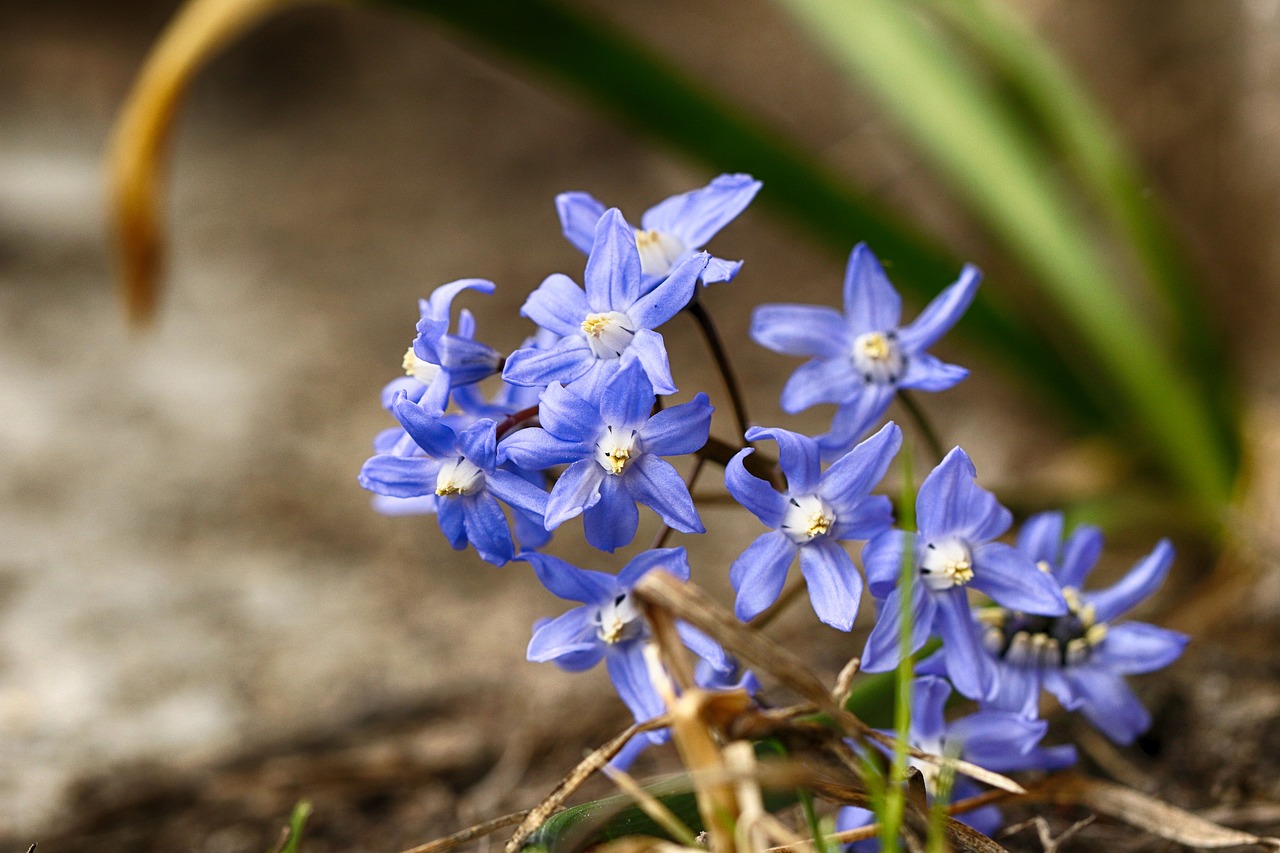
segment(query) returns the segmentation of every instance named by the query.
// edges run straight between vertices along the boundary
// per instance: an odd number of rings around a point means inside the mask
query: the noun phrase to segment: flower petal
[[[458,436],[458,448],[464,457],[487,474],[492,472],[496,463],[496,423],[489,419],[481,419],[465,429]]]
[[[907,369],[897,383],[899,388],[932,392],[937,392],[949,389],[967,377],[969,373],[967,368],[945,363],[931,355],[920,353],[907,356]]]
[[[1185,634],[1138,622],[1129,622],[1118,625],[1110,626],[1104,639],[1094,652],[1090,663],[1122,675],[1142,674],[1158,670],[1172,663],[1181,655],[1190,638]]]
[[[1124,614],[1153,594],[1162,584],[1172,564],[1175,554],[1171,543],[1166,539],[1161,539],[1151,553],[1137,564],[1119,582],[1104,590],[1087,594],[1084,599],[1096,608],[1097,619],[1102,622],[1109,622]]]
[[[686,549],[682,547],[653,549],[642,552],[628,562],[617,577],[618,585],[625,589],[631,589],[641,577],[651,571],[657,570],[664,571],[683,581],[689,581],[691,572]]]
[[[1101,555],[1104,542],[1103,534],[1099,528],[1089,525],[1083,525],[1076,528],[1068,538],[1063,548],[1062,560],[1055,573],[1063,587],[1082,588],[1087,577],[1093,569]]]
[[[1032,516],[1026,520],[1019,532],[1016,542],[1017,549],[1026,555],[1035,563],[1044,562],[1055,569],[1059,564],[1058,556],[1062,546],[1062,539],[1064,528],[1064,518],[1061,512],[1044,512]]]
[[[790,566],[799,548],[784,535],[775,530],[757,537],[733,563],[730,572],[730,581],[736,593],[735,614],[742,621],[750,620],[773,604],[781,593]]]
[[[514,544],[506,517],[496,499],[486,491],[461,500],[467,539],[485,562],[500,566],[511,560],[515,553]]]
[[[409,457],[383,454],[368,459],[363,465],[358,478],[362,487],[378,494],[396,498],[414,498],[427,495],[434,497],[440,462],[421,456]]]
[[[711,256],[700,277],[703,285],[715,283],[728,282],[735,278],[743,265],[743,261],[731,261]]]
[[[844,312],[850,331],[854,336],[873,331],[889,331],[898,327],[901,315],[901,298],[889,281],[879,261],[864,243],[859,243],[851,253],[846,270],[844,285]]]
[[[549,494],[541,488],[515,473],[498,468],[486,475],[487,486],[489,491],[498,498],[512,507],[539,518],[544,517]]]
[[[740,214],[748,205],[762,186],[760,182],[745,174],[725,174],[717,177],[706,187],[671,197],[646,211],[641,220],[643,229],[670,233],[678,237],[690,248],[701,248],[721,229]]]
[[[934,742],[942,740],[947,727],[944,717],[945,706],[952,692],[950,684],[943,678],[936,676],[923,676],[915,679],[911,685],[910,724],[913,739],[922,742]]]
[[[604,205],[588,193],[582,192],[567,192],[557,195],[555,203],[561,224],[563,234],[567,240],[585,254],[590,252],[595,238],[596,228],[606,209]]]
[[[988,542],[977,547],[972,554],[973,573],[972,586],[1005,608],[1043,616],[1061,616],[1068,612],[1067,604],[1057,580],[1049,572],[1040,570],[1026,554],[1002,543]]]
[[[1119,675],[1090,665],[1062,670],[1057,673],[1068,688],[1071,702],[1058,698],[1070,709],[1078,708],[1093,725],[1116,744],[1127,745],[1151,726],[1150,714]],[[1059,685],[1050,680],[1046,685],[1052,690]]]
[[[884,414],[896,393],[896,387],[888,384],[864,384],[856,395],[840,405],[835,414],[831,428],[817,439],[824,458],[831,459],[837,458],[850,450]]]
[[[891,421],[869,438],[860,443],[830,466],[821,478],[818,494],[836,510],[838,517],[864,498],[882,481],[902,442],[901,429]]]
[[[448,497],[437,501],[437,520],[441,530],[452,547],[456,550],[461,550],[466,547],[467,539],[464,508],[462,499],[455,497]]]
[[[777,443],[779,450],[779,466],[787,482],[788,494],[798,496],[812,494],[818,487],[820,480],[820,453],[817,443],[807,436],[781,428],[752,427],[748,429],[745,436],[748,441],[772,440]]]
[[[631,711],[637,722],[644,722],[664,712],[665,706],[652,684],[643,655],[644,642],[634,641],[623,645],[613,647],[606,656],[606,665],[611,679],[620,697]]]
[[[657,412],[639,432],[647,452],[662,456],[672,456],[693,453],[706,446],[713,409],[706,393],[699,393],[691,401]]]
[[[898,341],[907,353],[918,353],[928,349],[958,321],[972,302],[982,277],[980,271],[972,265],[966,265],[957,280],[931,301],[913,322],[898,331]]]
[[[589,458],[575,462],[560,475],[550,493],[545,514],[547,530],[553,530],[565,521],[580,514],[586,509],[596,504],[600,499],[600,489],[605,473],[594,459]]]
[[[538,579],[547,590],[561,599],[576,601],[586,604],[596,604],[612,598],[619,585],[617,578],[605,573],[578,568],[557,557],[539,552],[524,552],[516,558],[529,563]]]
[[[623,478],[626,487],[637,501],[651,507],[671,529],[686,533],[704,533],[705,531],[686,484],[672,465],[659,457],[646,453],[633,462]]]
[[[914,534],[898,530],[890,529],[872,538],[863,549],[862,559],[869,587],[876,598],[881,599],[887,596],[898,584],[902,574],[903,545],[910,544],[914,549]]]
[[[503,380],[515,385],[535,387],[548,385],[552,382],[560,382],[567,385],[587,371],[596,360],[592,355],[587,340],[579,335],[562,338],[551,350],[531,348],[518,349],[507,357],[503,371]]]
[[[843,315],[830,307],[793,304],[767,304],[756,307],[752,313],[750,335],[755,342],[772,351],[788,355],[813,357],[825,359],[848,358],[852,343]]]
[[[917,518],[919,531],[927,539],[956,535],[974,545],[994,539],[1004,533],[1012,522],[1012,516],[998,501],[993,494],[975,484],[976,470],[969,458],[961,448],[957,447],[951,450],[937,467],[927,476],[920,489],[917,499]]]
[[[791,415],[815,405],[826,403],[845,404],[856,398],[866,386],[862,377],[857,374],[849,358],[842,356],[832,359],[817,359],[807,362],[796,369],[788,379],[782,390],[780,400],[783,410]]]
[[[968,698],[982,700],[994,694],[996,689],[996,674],[994,661],[983,647],[963,589],[955,588],[932,596],[937,602],[937,630],[943,641],[948,675],[957,691]]]
[[[498,445],[499,458],[501,462],[509,462],[525,470],[542,470],[555,465],[568,464],[583,458],[591,452],[591,446],[584,442],[566,441],[556,438],[543,429],[531,427],[518,430],[504,438]]]
[[[393,414],[418,446],[429,455],[438,458],[446,457],[456,453],[457,441],[456,433],[439,419],[420,405],[402,397],[393,404]]]
[[[862,670],[868,672],[886,672],[896,667],[899,661],[899,636],[901,620],[900,603],[902,589],[898,586],[879,605],[878,616],[864,647]],[[932,631],[938,607],[936,597],[926,590],[923,583],[916,582],[911,586],[911,652],[913,653],[923,646]]]
[[[593,312],[626,311],[640,294],[641,265],[633,230],[617,208],[611,208],[603,214],[598,223],[584,273],[584,282],[587,301]]]
[[[629,317],[635,322],[638,328],[654,329],[666,322],[687,306],[693,297],[697,281],[710,259],[706,253],[697,253],[681,261],[664,280],[624,309]]]
[[[615,430],[639,430],[647,422],[655,401],[652,386],[643,366],[638,361],[630,361],[616,372],[608,384],[607,391],[600,399],[599,415],[597,421]]]
[[[542,327],[560,335],[580,335],[583,321],[592,312],[584,292],[571,278],[559,273],[548,276],[529,296],[520,310],[520,314]]]
[[[668,356],[663,338],[660,334],[649,329],[639,329],[621,359],[624,364],[633,358],[639,361],[648,377],[655,394],[667,395],[676,393],[678,389],[674,384],[670,371]]]
[[[596,548],[610,553],[628,544],[634,539],[638,526],[639,515],[635,500],[617,476],[604,475],[600,482],[599,501],[586,508],[583,514],[585,535],[589,544]]]
[[[527,660],[534,662],[544,662],[553,661],[566,670],[573,672],[583,671],[596,665],[604,655],[605,645],[596,637],[595,628],[591,622],[592,608],[577,607],[553,619],[540,620],[534,629],[526,654]]]
[[[776,529],[781,522],[786,508],[786,498],[774,490],[769,483],[747,472],[743,460],[755,450],[746,448],[737,453],[725,468],[725,483],[728,490],[737,502],[746,508],[767,527]]]
[[[1038,715],[1039,699],[1041,681],[1038,665],[1022,666],[997,661],[996,668],[996,691],[984,701],[983,707],[1017,713],[1023,716],[1033,718]]]
[[[835,541],[828,539],[817,539],[800,547],[800,563],[802,573],[807,583],[810,599],[815,612],[821,621],[841,631],[851,631],[863,588],[863,581],[847,552]]]
[[[594,441],[599,428],[599,408],[574,392],[566,390],[559,382],[552,382],[539,394],[538,415],[540,427],[558,439],[574,442]]]

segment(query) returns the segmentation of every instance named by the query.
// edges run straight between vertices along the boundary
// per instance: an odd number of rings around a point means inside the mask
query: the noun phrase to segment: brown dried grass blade
[[[121,292],[130,321],[141,324],[151,319],[155,310],[164,251],[164,228],[160,221],[163,158],[175,114],[192,78],[218,51],[269,12],[297,0],[190,0],[167,26],[149,54],[121,110],[110,141],[107,156],[109,219],[114,222],[120,255]]]
[[[1058,774],[1032,792],[1053,802],[1077,804],[1119,820],[1163,838],[1188,846],[1203,849],[1213,849],[1249,845],[1280,849],[1280,839],[1260,836],[1226,827],[1122,785],[1073,774]]]
[[[632,737],[642,732],[667,727],[670,723],[668,716],[664,715],[641,725],[633,725],[592,752],[569,773],[538,806],[530,810],[504,847],[505,853],[516,853],[527,837],[561,807],[567,798],[573,794],[593,773],[597,772],[616,756]]]
[[[439,839],[402,851],[402,853],[444,853],[477,838],[483,837],[493,832],[518,823],[528,816],[531,810],[523,810],[481,823]]]
[[[829,690],[797,657],[739,621],[696,585],[683,582],[663,572],[651,572],[643,577],[635,586],[635,594],[643,601],[661,608],[698,628],[743,660],[774,678],[831,716],[849,734],[878,741],[892,748],[893,738],[873,730],[855,716],[833,702]],[[964,761],[954,761],[956,771],[989,785],[1017,794],[1025,793],[1025,789],[1009,778]],[[940,765],[948,759],[912,748],[909,752],[915,758]]]

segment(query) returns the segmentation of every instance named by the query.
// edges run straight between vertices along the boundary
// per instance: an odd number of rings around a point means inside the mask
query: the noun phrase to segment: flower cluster
[[[1071,760],[1069,749],[1041,747],[1040,688],[1123,744],[1150,724],[1123,677],[1160,668],[1178,657],[1187,638],[1143,623],[1111,624],[1159,587],[1173,558],[1166,541],[1111,589],[1093,592],[1081,589],[1102,548],[1098,531],[1081,527],[1063,542],[1063,516],[1051,513],[1029,518],[1013,545],[1001,541],[1013,524],[1012,514],[982,487],[968,454],[956,447],[926,476],[915,497],[916,530],[897,529],[891,499],[878,491],[905,438],[885,414],[903,390],[943,391],[968,374],[927,352],[959,320],[975,296],[981,274],[969,265],[910,324],[902,325],[902,302],[870,248],[855,246],[844,279],[844,308],[773,303],[754,310],[751,338],[775,352],[808,358],[781,389],[781,408],[792,413],[823,403],[836,407],[828,432],[813,437],[779,427],[754,426],[708,452],[714,410],[707,393],[680,394],[661,328],[688,308],[708,322],[698,286],[733,280],[743,265],[704,252],[705,245],[749,204],[761,185],[747,175],[727,175],[648,209],[637,226],[585,193],[565,193],[555,200],[565,237],[587,255],[581,280],[553,273],[527,296],[520,313],[538,328],[508,355],[478,339],[476,318],[451,306],[462,293],[489,294],[494,283],[471,278],[444,285],[421,303],[416,336],[403,359],[405,375],[386,385],[381,400],[398,424],[379,435],[359,477],[383,511],[433,513],[449,543],[495,565],[526,563],[549,592],[579,606],[535,624],[527,658],[577,672],[604,663],[619,695],[639,722],[663,712],[642,655],[650,631],[631,590],[644,574],[661,570],[687,582],[692,572],[685,549],[661,547],[668,533],[706,533],[690,487],[706,461],[720,461],[728,493],[765,527],[728,568],[738,619],[752,621],[778,602],[796,559],[816,618],[841,632],[852,631],[866,588],[879,613],[864,643],[863,670],[874,673],[897,667],[906,617],[912,655],[935,638],[939,649],[919,666],[912,737],[921,748],[956,753],[998,770],[1049,768]],[[556,531],[580,515],[587,544],[607,554],[634,544],[644,511],[660,519],[662,534],[614,574],[572,566],[546,551]],[[755,686],[723,649],[689,626],[679,626],[683,642],[700,658],[699,681],[708,687]],[[947,725],[941,708],[953,688],[978,704],[978,712]],[[715,353],[727,383],[726,352]],[[776,461],[755,444],[776,445]]]

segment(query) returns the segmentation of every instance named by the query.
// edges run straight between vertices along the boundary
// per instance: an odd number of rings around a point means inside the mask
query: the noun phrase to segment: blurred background
[[[535,801],[587,747],[628,722],[601,672],[576,677],[523,661],[532,621],[564,611],[520,564],[498,570],[448,548],[432,519],[379,517],[354,479],[376,432],[391,423],[377,400],[412,338],[418,297],[456,277],[492,278],[498,294],[465,299],[487,341],[509,350],[532,329],[515,311],[547,273],[581,274],[582,257],[561,238],[552,199],[561,190],[583,189],[634,217],[656,201],[751,163],[716,164],[610,115],[474,35],[390,4],[308,5],[273,15],[201,71],[176,123],[167,207],[171,246],[160,309],[150,329],[130,329],[118,295],[101,168],[109,127],[147,51],[179,4],[159,1],[9,3],[0,1],[0,717],[0,844],[58,849],[266,850],[298,797],[315,798],[314,849],[394,849]],[[1010,0],[1003,2],[1072,73],[1133,156],[1141,197],[1162,214],[1207,307],[1202,342],[1232,365],[1230,412],[1244,451],[1226,531],[1177,503],[1142,500],[1171,491],[1156,472],[1139,497],[1113,508],[1096,501],[1139,479],[1123,457],[1142,440],[1073,420],[972,331],[940,352],[975,369],[970,381],[925,403],[946,442],[968,448],[983,479],[1022,513],[1058,503],[1086,506],[1112,530],[1109,571],[1123,570],[1161,535],[1181,536],[1182,558],[1158,607],[1198,640],[1174,672],[1137,682],[1158,717],[1152,736],[1128,751],[1081,742],[1091,763],[1188,806],[1223,808],[1280,798],[1280,781],[1265,755],[1280,754],[1280,661],[1274,653],[1280,592],[1274,565],[1280,417],[1280,242],[1280,0]],[[1067,324],[1038,298],[1027,263],[910,133],[785,7],[760,0],[572,4],[620,28],[777,131],[943,251],[945,273],[914,292],[940,291],[968,259],[1011,304],[1029,303],[1049,330]],[[837,304],[847,243],[771,206],[766,192],[712,244],[717,256],[747,259],[739,280],[704,293],[748,385],[754,421],[820,430],[825,411],[783,420],[776,393],[795,364],[747,340],[750,307],[769,300]],[[686,537],[697,581],[722,592],[736,545],[759,530],[745,514],[717,504],[703,511],[711,537]],[[794,611],[776,627],[830,677],[862,644]],[[706,388],[725,401],[691,324],[678,317],[665,332],[682,392]],[[1122,250],[1103,243],[1098,257],[1122,267]],[[562,555],[590,557],[573,531]],[[1160,313],[1136,295],[1137,317]]]

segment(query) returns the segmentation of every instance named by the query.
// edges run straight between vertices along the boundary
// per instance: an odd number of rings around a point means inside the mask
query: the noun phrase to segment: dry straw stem
[[[705,632],[729,651],[771,676],[815,705],[834,720],[849,735],[876,741],[890,747],[894,745],[894,738],[873,730],[854,715],[833,702],[828,688],[793,654],[740,622],[697,586],[683,582],[663,572],[650,572],[637,583],[634,592],[641,601],[665,610]],[[965,761],[954,761],[956,770],[978,781],[1014,793],[1024,793],[1024,789],[1013,780]],[[948,759],[921,750],[909,749],[911,757],[941,766]]]
[[[164,155],[177,109],[194,75],[222,48],[270,12],[300,0],[191,0],[179,10],[150,52],[120,112],[110,140],[107,157],[109,218],[115,224],[120,254],[122,295],[130,321],[141,324],[151,319],[155,310],[164,252],[164,228],[160,221]]]

